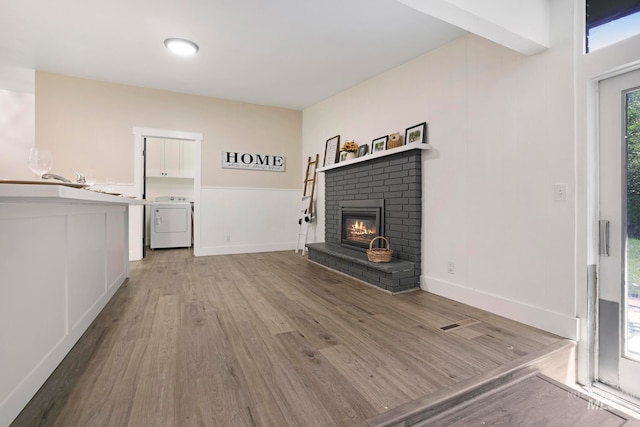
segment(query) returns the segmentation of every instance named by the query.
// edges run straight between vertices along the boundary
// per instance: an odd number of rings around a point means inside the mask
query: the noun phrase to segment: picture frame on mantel
[[[407,128],[405,134],[405,144],[414,143],[427,143],[426,135],[427,137],[427,124],[428,123],[424,122],[417,125]]]
[[[369,151],[369,146],[365,144],[363,144],[358,147],[356,158],[357,157],[361,157],[367,155]]]
[[[386,149],[386,145],[388,140],[388,136],[389,135],[377,138],[372,141],[372,146],[371,150],[372,154],[378,152],[383,151]]]
[[[340,135],[336,135],[326,141],[325,150],[325,154],[324,159],[323,166],[328,166],[337,163],[339,160],[340,151],[339,150],[340,139]]]

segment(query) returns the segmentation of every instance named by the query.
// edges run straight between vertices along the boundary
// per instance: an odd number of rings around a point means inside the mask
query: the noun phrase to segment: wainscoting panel
[[[200,233],[200,248],[196,248],[196,255],[211,255],[245,253],[263,252],[295,249],[301,205],[301,190],[297,189],[220,188],[216,187],[204,187],[201,191],[200,227],[196,226],[196,233]]]

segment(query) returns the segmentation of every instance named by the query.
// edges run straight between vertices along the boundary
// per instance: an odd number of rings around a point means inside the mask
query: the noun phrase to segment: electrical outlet
[[[455,263],[453,262],[448,262],[447,265],[447,272],[450,274],[455,274]]]
[[[230,234],[227,234],[226,237],[226,242],[230,242]]]

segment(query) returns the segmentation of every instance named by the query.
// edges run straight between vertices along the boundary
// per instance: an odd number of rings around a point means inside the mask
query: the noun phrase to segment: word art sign
[[[239,169],[258,170],[284,172],[285,168],[286,160],[284,156],[271,155],[255,154],[249,153],[229,152],[223,151],[222,164],[222,168],[233,169]]]

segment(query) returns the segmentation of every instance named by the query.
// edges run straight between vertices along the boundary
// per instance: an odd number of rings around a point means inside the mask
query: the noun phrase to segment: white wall
[[[429,122],[429,141],[435,148],[425,155],[423,181],[423,288],[568,337],[576,338],[578,326],[575,303],[574,248],[575,239],[574,150],[573,1],[563,0],[552,4],[551,48],[544,53],[527,57],[473,35],[467,36],[304,110],[303,115],[303,158],[316,152],[324,153],[324,141],[337,134],[360,143],[370,143],[373,138],[405,129],[423,121]],[[554,201],[554,183],[568,183],[569,201]],[[320,199],[318,228],[313,237],[322,242],[324,233],[323,203]],[[455,275],[447,273],[447,262],[455,262]]]
[[[83,79],[36,71],[36,146],[52,150],[54,160],[54,170],[63,175],[73,175],[73,170],[92,168],[99,183],[110,177],[114,182],[127,183],[135,182],[133,128],[159,129],[202,134],[201,155],[201,185],[234,187],[277,188],[298,188],[302,185],[299,179],[302,165],[300,161],[301,111],[213,98]],[[223,151],[235,151],[285,156],[289,161],[285,172],[269,173],[221,168]]]

